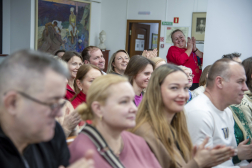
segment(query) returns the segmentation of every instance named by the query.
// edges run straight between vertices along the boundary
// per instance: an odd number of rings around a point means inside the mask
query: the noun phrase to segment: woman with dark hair
[[[171,33],[171,35],[172,41],[174,45],[169,48],[166,58],[167,58],[167,63],[172,63],[178,65],[182,65],[191,68],[194,76],[193,80],[193,84],[190,90],[193,90],[199,86],[199,79],[201,75],[202,71],[202,65],[203,53],[196,48],[196,40],[193,36],[192,39],[189,36],[187,40],[187,45],[186,42],[185,36],[181,30],[177,29]]]
[[[128,64],[128,63],[130,59],[129,55],[128,54],[125,50],[119,50],[115,52],[110,59],[110,62],[109,60],[108,66],[107,73],[110,73],[120,75],[124,75],[124,73]]]
[[[187,129],[186,118],[183,109],[189,96],[188,92],[189,86],[188,78],[184,71],[175,65],[170,64],[166,64],[156,68],[152,75],[144,97],[138,109],[136,120],[136,126],[131,131],[137,135],[143,137],[163,168],[192,168],[213,167],[229,159],[234,154],[234,150],[229,147],[223,147],[217,146],[210,149],[205,147],[209,138],[206,138],[202,144],[196,149],[192,144],[189,133]]]
[[[75,52],[68,51],[62,56],[62,60],[66,62],[68,64],[68,68],[70,73],[70,78],[68,80],[67,87],[67,91],[65,97],[65,99],[69,100],[70,99],[75,95],[74,84],[74,80],[76,76],[77,72],[79,68],[83,63],[83,61],[82,57],[79,53]]]
[[[99,68],[91,64],[83,64],[78,70],[76,77],[74,81],[74,86],[75,94],[70,100],[75,110],[77,107],[77,106],[81,104],[86,102],[86,95],[90,86],[94,80],[95,79],[100,76],[103,75]],[[80,126],[84,125],[84,121],[82,121],[79,123],[79,127]],[[87,123],[91,124],[91,121],[89,120],[88,119]]]
[[[133,87],[135,93],[135,97],[134,101],[137,107],[139,105],[143,97],[143,90],[147,87],[148,83],[148,82],[155,67],[155,63],[145,57],[144,57],[140,55],[138,55],[131,57],[131,58],[126,69],[124,73],[129,79],[129,81]]]
[[[70,99],[73,106],[75,108],[80,104],[84,102],[86,102],[86,95],[89,88],[92,82],[98,77],[102,75],[102,73],[99,68],[91,64],[83,64],[78,70],[76,77],[74,81],[74,85],[75,95]]]

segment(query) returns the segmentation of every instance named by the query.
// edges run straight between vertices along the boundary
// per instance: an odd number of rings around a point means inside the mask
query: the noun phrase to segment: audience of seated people
[[[83,120],[94,120],[92,125],[87,125],[69,147],[71,155],[70,163],[74,162],[79,159],[82,158],[89,149],[96,151],[93,156],[95,167],[112,168],[110,167],[149,168],[161,168],[157,160],[143,139],[125,130],[135,127],[135,119],[137,108],[133,102],[135,93],[131,85],[128,81],[127,78],[112,74],[108,74],[97,78],[92,84],[87,94],[87,103],[80,105],[77,109],[81,115]]]
[[[237,147],[236,137],[237,136],[236,131],[234,128],[234,121],[232,111],[227,107],[233,104],[239,104],[243,97],[244,91],[248,90],[246,83],[246,78],[244,69],[242,65],[230,59],[224,58],[225,59],[218,60],[212,65],[209,71],[207,81],[205,93],[200,95],[195,98],[185,106],[186,118],[188,128],[192,141],[194,145],[198,145],[203,142],[205,137],[209,137],[209,140],[207,144],[208,147],[212,147],[216,145],[220,144],[232,147],[237,149],[237,156],[217,166],[221,168],[224,167],[251,167],[252,163],[250,164],[245,160],[252,159],[252,145],[247,145],[248,140],[243,140]]]
[[[74,80],[76,76],[78,70],[83,63],[83,59],[81,55],[79,53],[75,52],[68,51],[62,56],[62,60],[66,62],[67,62],[69,71],[70,73],[70,78],[69,76],[68,81],[66,89],[66,93],[65,97],[68,101],[69,100],[75,95],[74,84]]]
[[[252,146],[251,142],[252,134],[252,65],[252,57],[247,58],[241,64],[240,53],[224,54],[223,58],[208,66],[201,72],[203,53],[196,48],[196,41],[194,37],[188,39],[187,43],[182,30],[175,30],[171,35],[174,46],[170,47],[167,54],[168,65],[165,60],[157,56],[157,49],[151,50],[144,50],[142,54],[130,57],[126,50],[118,50],[110,58],[107,71],[108,75],[104,75],[105,61],[101,50],[95,46],[88,46],[80,53],[73,51],[58,50],[55,54],[56,60],[49,54],[28,50],[21,50],[8,56],[0,65],[0,130],[0,167],[13,167],[84,168],[104,167],[147,168],[206,168],[210,167],[225,168],[247,168],[252,167]],[[73,135],[77,136],[71,145],[67,147],[66,138]]]
[[[189,86],[187,74],[175,65],[169,64],[161,66],[154,71],[150,80],[144,97],[138,109],[136,120],[136,127],[130,131],[144,138],[150,148],[158,160],[162,167],[185,167],[189,168],[206,167],[211,167],[219,164],[229,159],[233,152],[232,148],[226,147],[219,147],[217,146],[211,149],[204,148],[208,140],[207,136],[204,137],[204,142],[200,145],[196,151],[192,144],[191,139],[187,130],[185,115],[183,111],[184,106],[189,96],[188,92]]]
[[[92,168],[94,164],[92,157],[92,151],[90,151],[78,161],[72,165],[69,165],[70,154],[66,142],[66,137],[59,123],[55,121],[55,117],[61,117],[61,109],[64,105],[66,101],[60,102],[61,98],[65,96],[66,84],[65,80],[69,75],[68,70],[54,58],[47,54],[34,51],[23,50],[12,54],[3,61],[0,66],[0,93],[1,97],[0,104],[0,163],[0,168],[10,168],[14,167],[27,168],[62,168],[66,167],[73,168]]]
[[[140,55],[138,55],[131,57],[131,58],[126,69],[124,74],[129,78],[129,81],[133,88],[135,93],[135,96],[134,103],[138,106],[142,100],[144,93],[143,89],[147,88],[148,82],[150,78],[155,66],[154,62],[153,62],[145,57],[144,57]]]
[[[129,62],[130,58],[128,54],[125,50],[119,50],[117,51],[112,55],[108,64],[107,74],[108,73],[120,75],[124,75],[124,73]]]

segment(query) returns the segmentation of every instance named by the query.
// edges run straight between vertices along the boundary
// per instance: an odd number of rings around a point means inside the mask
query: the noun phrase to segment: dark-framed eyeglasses
[[[52,111],[51,114],[55,114],[57,112],[65,105],[66,101],[65,101],[62,103],[49,103],[43,102],[37,99],[32,97],[29,95],[25,93],[20,91],[15,91],[18,93],[22,96],[26,98],[39,104],[44,105],[50,107],[51,111]]]

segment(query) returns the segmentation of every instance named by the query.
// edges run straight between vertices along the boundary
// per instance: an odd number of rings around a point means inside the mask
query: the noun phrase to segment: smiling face
[[[73,56],[68,62],[68,66],[71,76],[71,78],[75,78],[78,70],[81,65],[83,64],[81,59],[79,57],[75,56]]]
[[[147,64],[147,66],[141,71],[137,74],[133,81],[133,85],[135,85],[133,86],[138,85],[136,86],[142,89],[146,88],[148,84],[148,82],[150,78],[153,71],[153,68],[151,64]]]
[[[185,70],[184,71],[188,77],[188,80],[189,84],[188,82],[189,87],[191,87],[193,83],[193,79],[194,75],[192,74],[191,70],[187,69]]]
[[[135,95],[132,87],[129,82],[120,82],[122,83],[115,84],[109,87],[109,96],[106,100],[105,104],[101,106],[101,114],[103,117],[102,121],[100,120],[97,122],[102,122],[103,125],[104,123],[106,128],[107,127],[118,130],[125,130],[134,127],[136,123],[135,120],[136,116],[137,108],[133,102],[134,98]]]
[[[86,74],[84,78],[81,82],[77,82],[79,88],[81,88],[83,93],[86,94],[87,94],[87,92],[93,81],[93,80],[102,75],[101,72],[96,69],[93,69],[93,68],[89,70],[87,74]]]
[[[89,50],[90,54],[90,58],[88,63],[89,63],[96,66],[101,70],[104,70],[105,66],[105,60],[102,53],[100,49],[96,49],[98,50],[90,51]]]
[[[129,57],[126,53],[122,52],[118,52],[115,57],[114,62],[113,61],[112,65],[114,68],[114,70],[116,73],[123,74],[126,69],[127,66],[129,61]]]
[[[167,76],[166,77],[164,81],[161,85],[161,92],[163,103],[165,107],[167,113],[171,118],[177,113],[182,111],[187,100],[188,100],[189,96],[188,89],[189,91],[188,79],[186,75],[182,72],[181,71],[177,71],[172,73]]]
[[[172,40],[174,44],[174,46],[178,47],[179,48],[186,48],[186,40],[184,34],[180,31],[175,32],[172,36]]]
[[[230,76],[228,81],[224,80],[223,81],[223,86],[222,90],[223,92],[222,94],[226,102],[225,103],[229,105],[234,104],[239,104],[241,101],[243,97],[244,93],[244,91],[248,90],[246,83],[245,84],[246,80],[245,71],[243,67],[239,64],[235,63],[231,63],[229,68],[231,76]]]

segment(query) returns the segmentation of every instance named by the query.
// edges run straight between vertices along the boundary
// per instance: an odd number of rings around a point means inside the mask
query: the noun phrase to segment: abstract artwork
[[[41,51],[47,52],[53,54],[59,49],[63,49],[69,51],[75,51],[80,52],[89,45],[90,25],[90,15],[91,3],[82,1],[60,0],[37,0],[36,3],[36,31],[35,48]]]

